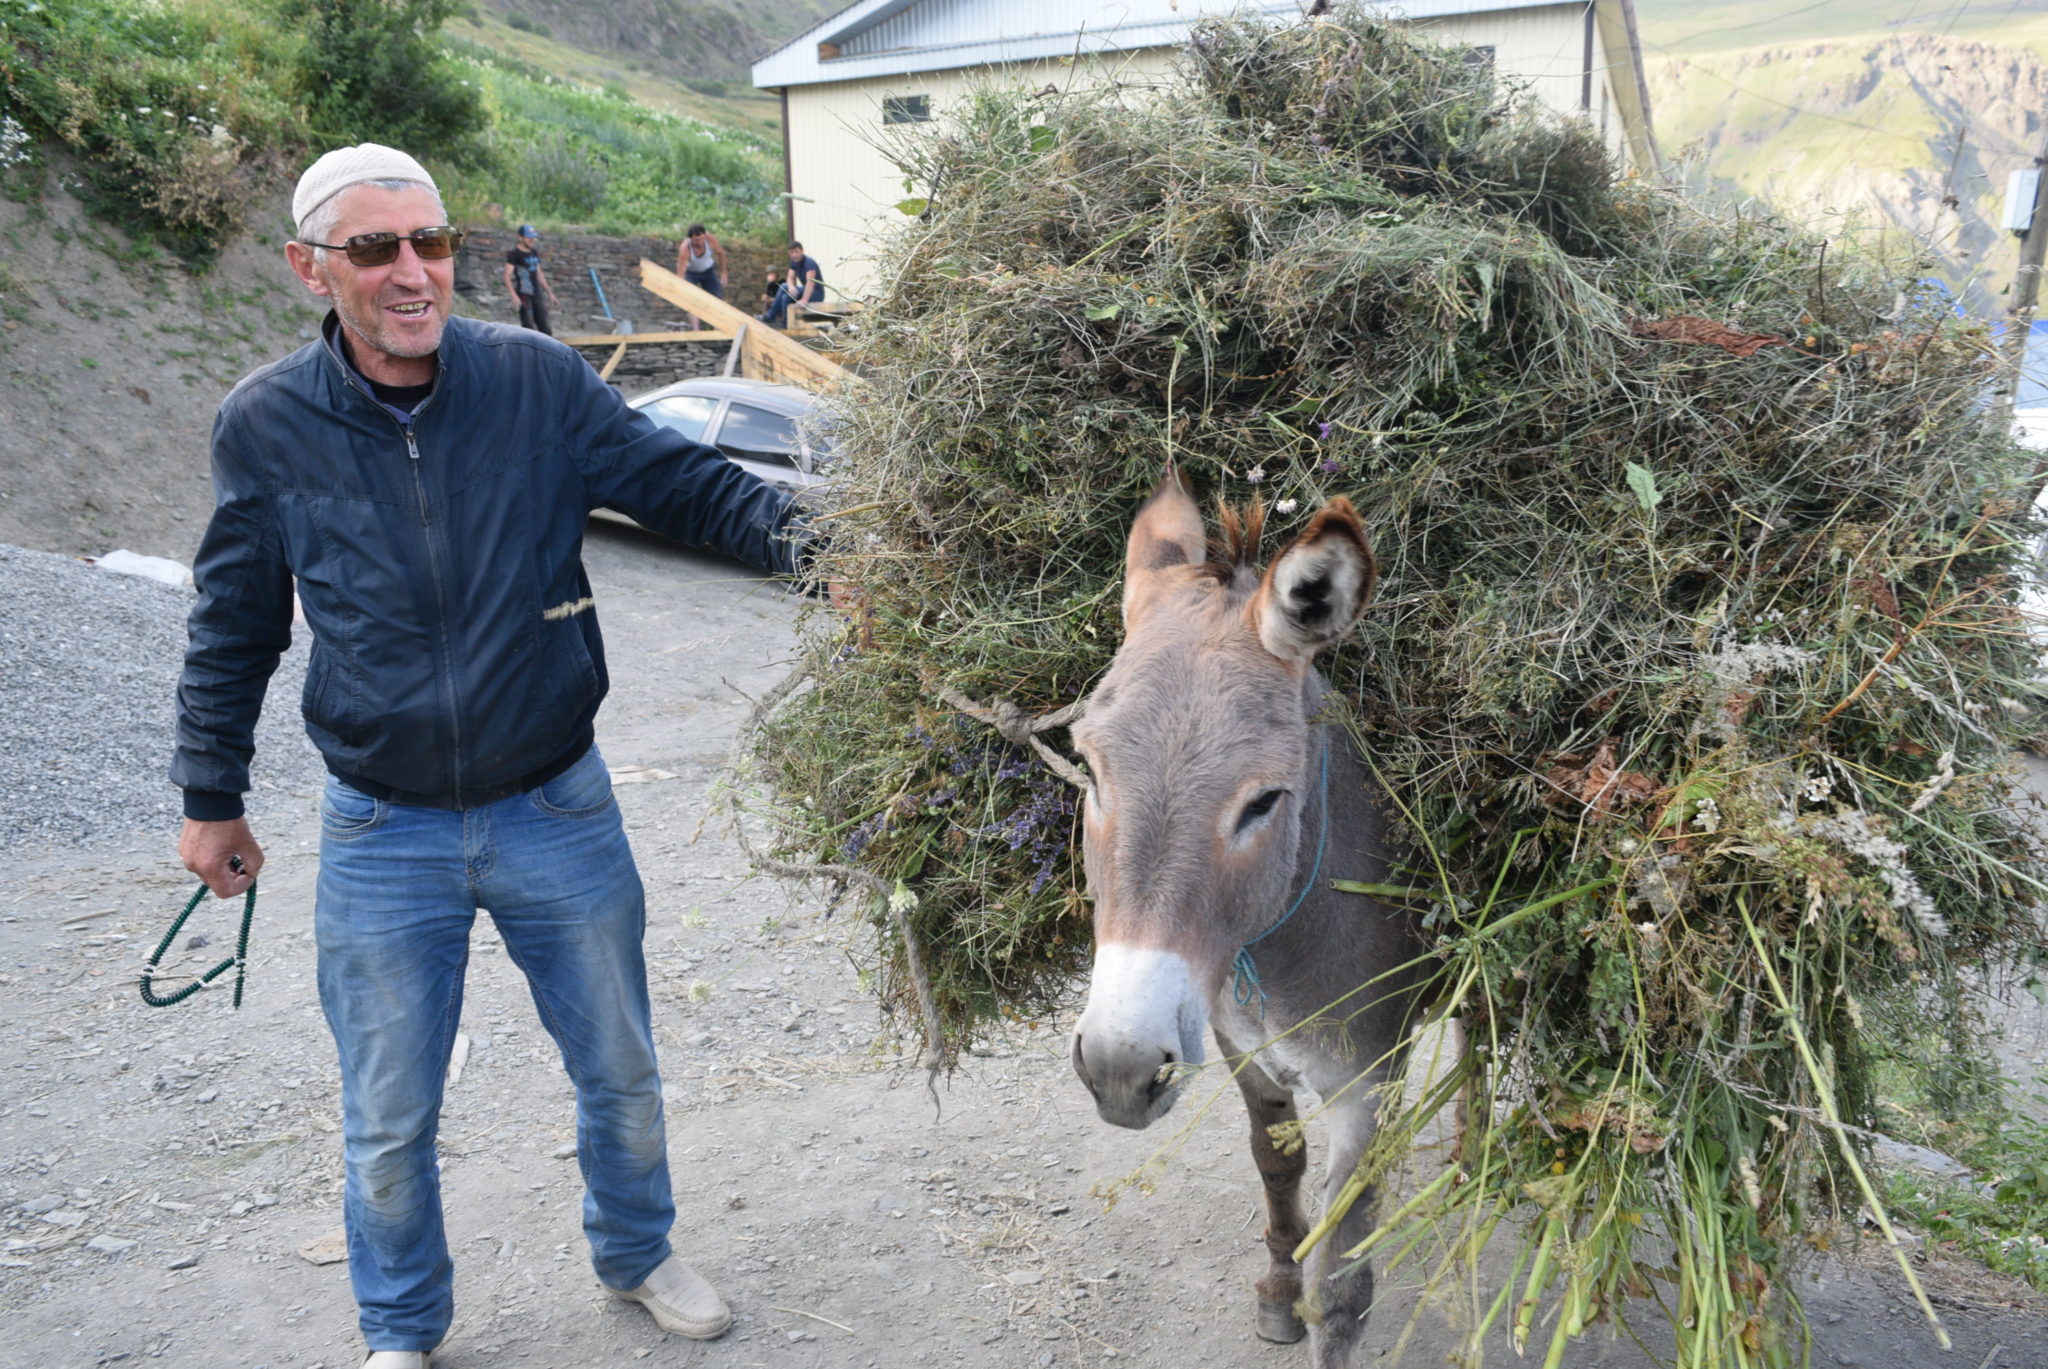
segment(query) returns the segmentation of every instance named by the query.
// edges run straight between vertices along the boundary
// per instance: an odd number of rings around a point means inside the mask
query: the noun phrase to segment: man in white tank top
[[[701,224],[693,224],[687,230],[686,238],[678,245],[677,272],[687,281],[720,299],[724,299],[727,262],[725,250],[719,240]],[[689,318],[689,327],[694,331],[702,325],[693,313]]]

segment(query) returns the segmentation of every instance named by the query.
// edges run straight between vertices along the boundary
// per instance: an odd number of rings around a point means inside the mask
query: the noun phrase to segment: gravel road
[[[174,692],[185,650],[185,620],[194,592],[137,576],[101,570],[74,558],[0,545],[0,601],[9,605],[0,620],[0,791],[9,797],[0,810],[0,856],[37,842],[95,845],[128,841],[139,831],[177,822],[180,796],[168,780]],[[258,747],[265,760],[249,809],[260,818],[278,806],[293,807],[316,786],[323,770],[291,707],[271,710],[259,730]],[[303,680],[307,653],[303,631],[272,680],[272,699],[295,700]]]
[[[645,1365],[783,1369],[918,1365],[1035,1369],[1120,1362],[1174,1369],[1306,1369],[1306,1347],[1269,1347],[1251,1338],[1249,1285],[1263,1255],[1242,1109],[1200,1080],[1168,1128],[1135,1135],[1101,1125],[1071,1074],[1061,1030],[1021,1034],[970,1058],[933,1101],[877,1018],[858,976],[859,935],[811,891],[753,879],[719,822],[704,823],[706,795],[745,703],[781,676],[794,601],[732,565],[622,530],[593,529],[588,554],[617,686],[598,728],[612,766],[653,766],[678,778],[618,788],[650,896],[650,961],[679,1209],[678,1246],[728,1293],[738,1317],[732,1334],[711,1345],[677,1341],[600,1295],[581,1243],[568,1086],[487,917],[473,934],[464,1070],[447,1095],[442,1154],[459,1311],[440,1369]],[[275,787],[256,824],[269,853],[247,1007],[234,1015],[220,993],[173,1011],[144,1011],[132,989],[133,969],[189,885],[170,854],[175,826],[148,807],[90,808],[95,843],[17,840],[0,872],[0,1284],[0,1366],[52,1369],[124,1364],[351,1369],[361,1361],[344,1264],[310,1261],[340,1222],[337,1068],[313,995],[309,913],[318,835],[311,790],[278,734],[267,732],[257,774]],[[1884,1368],[1936,1357],[1895,1275],[1831,1261],[1805,1289],[1817,1341],[1814,1364]],[[46,740],[31,761],[77,746],[141,794],[160,774],[163,739],[148,734],[148,682],[95,663],[92,623],[127,621],[110,610],[84,619],[63,750]],[[2043,1302],[1936,1252],[1923,1265],[1958,1347],[1939,1362],[1971,1369],[2048,1369]],[[1385,1363],[1412,1316],[1404,1363],[1439,1366],[1456,1340],[1397,1278],[1386,1289],[1362,1364]],[[1572,1353],[1571,1365],[1639,1369],[1651,1362],[1628,1340],[1599,1340]],[[1156,1187],[1108,1208],[1091,1193],[1164,1152]],[[120,746],[100,746],[91,719],[133,714]],[[217,955],[225,912],[200,929],[215,940],[187,963]],[[21,774],[19,729],[8,732],[8,782]],[[1489,1363],[1517,1363],[1505,1344],[1489,1345]],[[151,588],[131,601],[181,609]]]

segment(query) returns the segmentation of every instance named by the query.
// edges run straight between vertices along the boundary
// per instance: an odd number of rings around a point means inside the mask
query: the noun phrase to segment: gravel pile
[[[174,690],[182,662],[193,591],[98,569],[59,555],[0,546],[0,704],[0,851],[42,843],[102,842],[149,832],[172,844],[180,815],[180,797],[166,777],[172,747]],[[317,754],[303,734],[297,703],[305,669],[308,637],[302,632],[274,677],[258,736],[251,813],[260,820],[266,805],[300,807],[315,794],[323,772]]]

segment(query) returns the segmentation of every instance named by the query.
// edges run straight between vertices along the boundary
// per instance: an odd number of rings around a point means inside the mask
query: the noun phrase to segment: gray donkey
[[[1277,1147],[1268,1128],[1297,1119],[1294,1090],[1306,1086],[1323,1100],[1331,1131],[1325,1204],[1350,1176],[1376,1125],[1374,1089],[1397,1065],[1421,973],[1409,965],[1423,950],[1408,916],[1331,887],[1331,880],[1387,881],[1387,838],[1366,767],[1341,727],[1320,719],[1327,687],[1312,660],[1356,626],[1377,575],[1358,515],[1346,499],[1332,500],[1262,576],[1254,565],[1262,513],[1225,514],[1226,559],[1207,564],[1203,519],[1172,470],[1137,516],[1128,540],[1123,608],[1126,638],[1071,734],[1090,771],[1083,834],[1087,883],[1095,903],[1096,952],[1087,1005],[1073,1038],[1072,1061],[1106,1121],[1139,1130],[1170,1111],[1180,1086],[1180,1066],[1203,1061],[1205,1025],[1233,1067],[1251,1117],[1252,1156],[1265,1185],[1270,1270],[1257,1283],[1257,1334],[1275,1342],[1299,1341],[1309,1320],[1318,1369],[1348,1366],[1373,1296],[1370,1270],[1333,1278],[1342,1254],[1370,1231],[1369,1193],[1312,1256],[1308,1289],[1292,1253],[1309,1229],[1299,1191],[1308,1160],[1300,1146]]]

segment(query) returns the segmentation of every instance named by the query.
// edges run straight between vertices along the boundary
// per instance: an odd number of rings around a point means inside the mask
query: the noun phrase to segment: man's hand
[[[856,627],[858,646],[864,650],[872,648],[874,641],[874,614],[866,603],[864,594],[857,586],[840,581],[828,581],[826,588],[829,602]]]
[[[242,894],[255,882],[264,862],[264,855],[244,817],[229,820],[208,822],[185,819],[179,845],[179,855],[186,869],[200,877],[217,897],[225,899]],[[230,859],[239,856],[240,869],[231,868]]]

